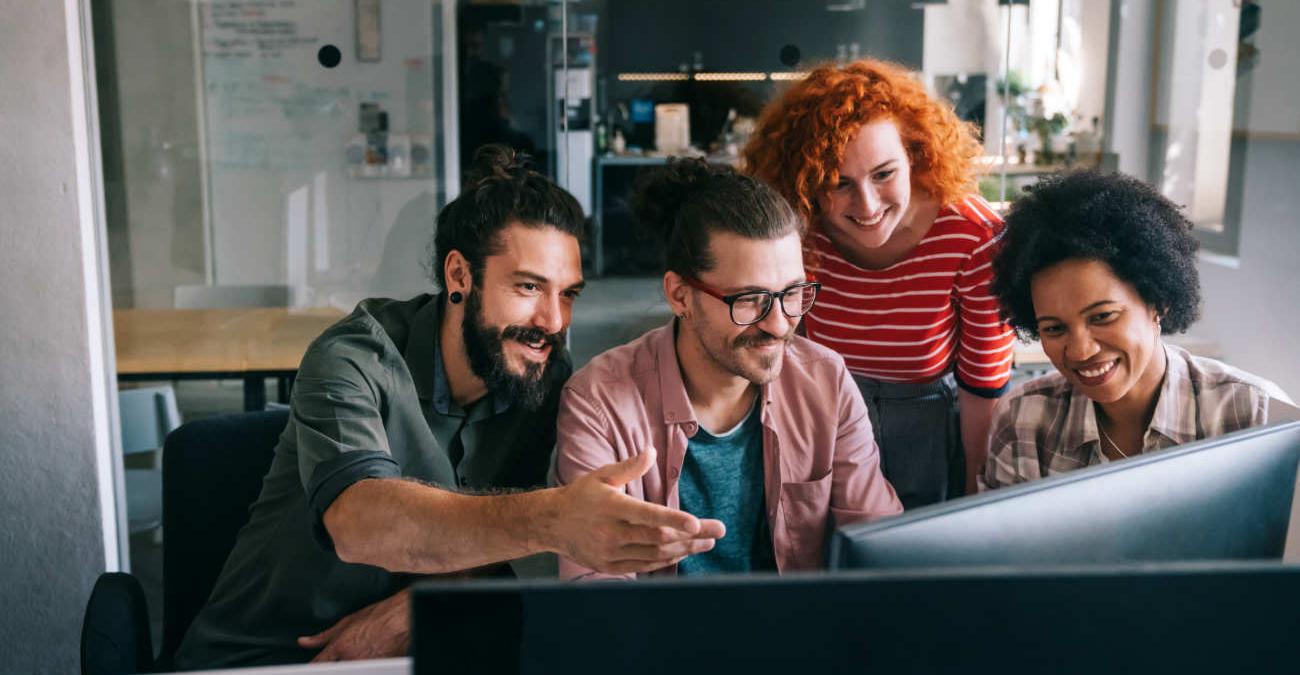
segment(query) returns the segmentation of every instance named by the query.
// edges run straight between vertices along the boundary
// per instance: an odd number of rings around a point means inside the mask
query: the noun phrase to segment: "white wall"
[[[1010,69],[1026,76],[1031,84],[1039,84],[1053,77],[1053,65],[1059,63],[1061,77],[1077,88],[1074,109],[1087,127],[1094,116],[1102,116],[1104,108],[1110,9],[1108,4],[1100,1],[1070,0],[1059,13],[1057,0],[1034,0],[1028,8],[1020,6],[1010,8],[1011,46]],[[1008,11],[994,0],[951,0],[942,4],[926,4],[923,40],[923,71],[927,77],[965,73],[985,73],[988,77],[988,127],[985,133],[986,153],[997,154],[1001,144],[1001,103],[994,89],[1006,66]],[[1057,56],[1056,41],[1058,21],[1061,29],[1061,54]]]
[[[1237,131],[1232,153],[1245,158],[1232,167],[1243,175],[1229,183],[1228,204],[1240,203],[1239,247],[1235,267],[1207,261],[1200,264],[1205,302],[1204,318],[1194,330],[1220,342],[1230,362],[1274,380],[1293,397],[1300,397],[1300,357],[1294,348],[1300,331],[1300,315],[1291,310],[1300,291],[1300,277],[1297,273],[1300,250],[1300,183],[1300,107],[1300,50],[1293,37],[1300,29],[1300,3],[1262,3],[1262,24],[1254,40],[1261,56],[1255,68],[1238,79],[1239,96],[1233,126]]]
[[[1085,127],[1090,127],[1092,116],[1104,116],[1106,83],[1109,57],[1110,3],[1094,0],[1073,0],[1074,12],[1067,12],[1078,24],[1081,50],[1081,84],[1077,110]]]
[[[1104,119],[1107,132],[1104,141],[1108,151],[1118,154],[1118,169],[1124,173],[1149,179],[1149,149],[1151,141],[1152,100],[1155,15],[1155,0],[1115,0],[1112,7],[1114,28],[1117,34],[1111,37],[1116,52],[1109,56],[1114,62],[1109,68],[1112,78],[1107,114]]]
[[[981,73],[987,76],[986,126],[984,136],[986,154],[999,154],[1002,143],[1002,105],[994,90],[1004,68],[1003,57],[1005,49],[1005,17],[993,0],[954,0],[945,4],[924,4],[924,19],[922,69],[926,77],[967,73]]]
[[[1240,204],[1239,254],[1231,266],[1206,260],[1199,264],[1204,302],[1203,317],[1190,332],[1218,343],[1227,362],[1272,379],[1294,397],[1300,396],[1300,359],[1293,348],[1300,331],[1300,315],[1290,309],[1300,291],[1296,260],[1300,260],[1300,196],[1295,175],[1300,168],[1300,133],[1287,137],[1272,132],[1236,137],[1232,154],[1243,159],[1230,178],[1228,204]],[[1118,35],[1109,147],[1119,153],[1120,171],[1150,180],[1155,179],[1149,149],[1152,138],[1151,92],[1154,52],[1155,8],[1154,0],[1118,0]],[[1277,4],[1264,5],[1263,24],[1257,42],[1261,50],[1260,70],[1239,80],[1238,85],[1262,74],[1300,72],[1300,54],[1288,41],[1300,28],[1300,14],[1287,2],[1279,12]],[[1275,81],[1283,91],[1269,93],[1270,100],[1300,95],[1300,78],[1292,77]],[[1263,118],[1270,127],[1276,124],[1276,111]]]
[[[1294,310],[1300,290],[1297,262],[1300,258],[1300,191],[1296,177],[1300,167],[1300,141],[1251,140],[1246,142],[1239,252],[1236,268],[1208,261],[1199,264],[1205,306],[1203,319],[1191,329],[1193,333],[1218,341],[1228,362],[1275,381],[1294,398],[1300,397],[1300,355],[1295,348],[1300,331],[1300,314]]]
[[[102,230],[95,225],[96,198],[91,178],[98,170],[82,64],[80,30],[89,18],[76,1],[0,0],[0,114],[5,130],[0,141],[0,297],[0,471],[0,673],[77,673],[80,623],[90,589],[99,573],[118,564],[111,472],[110,390],[111,346],[104,343]]]
[[[989,0],[954,0],[943,4],[925,4],[924,9],[924,24],[922,70],[928,74],[948,75],[966,72],[977,73],[998,73],[1002,67],[1001,59],[1002,47],[998,42],[1005,39],[995,1]]]
[[[1260,49],[1257,64],[1239,78],[1238,85],[1246,94],[1236,97],[1234,112],[1234,128],[1259,136],[1300,137],[1300,66],[1300,40],[1294,40],[1294,32],[1300,28],[1300,2],[1261,2],[1262,22],[1252,42]]]

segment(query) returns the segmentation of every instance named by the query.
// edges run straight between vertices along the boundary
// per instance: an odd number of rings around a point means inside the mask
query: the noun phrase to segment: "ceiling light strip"
[[[701,72],[694,75],[694,79],[698,81],[763,81],[767,79],[767,74],[760,72]]]
[[[704,82],[721,81],[789,81],[800,80],[806,77],[808,72],[794,72],[701,72],[693,74],[674,72],[658,72],[620,73],[616,76],[619,82],[662,82],[695,80]]]
[[[690,75],[683,73],[661,72],[662,73],[649,72],[647,73],[619,73],[617,77],[618,81],[630,82],[653,81],[685,81],[690,79]]]

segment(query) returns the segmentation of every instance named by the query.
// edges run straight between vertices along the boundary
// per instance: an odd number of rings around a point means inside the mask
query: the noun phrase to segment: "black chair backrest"
[[[259,494],[279,439],[288,422],[288,410],[273,410],[207,418],[182,425],[167,437],[164,448],[163,475],[163,632],[159,663],[169,664],[186,631],[208,598],[241,529],[249,520],[249,509]]]
[[[81,675],[116,675],[153,672],[154,664],[146,599],[140,584],[136,578],[126,573],[113,572],[100,575],[91,593],[83,620],[81,639]]]

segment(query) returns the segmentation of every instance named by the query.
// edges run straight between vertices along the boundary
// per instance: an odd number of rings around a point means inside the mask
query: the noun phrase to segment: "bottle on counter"
[[[604,155],[608,153],[609,149],[608,128],[603,120],[598,122],[595,128],[595,140],[596,152],[598,156]]]

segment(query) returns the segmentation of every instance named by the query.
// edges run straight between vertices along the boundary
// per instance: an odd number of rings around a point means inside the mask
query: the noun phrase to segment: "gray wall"
[[[108,463],[107,397],[99,312],[101,283],[89,188],[89,146],[80,66],[71,69],[70,62],[80,63],[77,40],[69,44],[69,26],[78,29],[82,17],[65,15],[65,7],[77,8],[77,1],[0,0],[0,116],[5,131],[0,137],[0,294],[0,462],[0,664],[3,673],[77,673],[80,618],[96,575],[118,561],[106,543],[99,467]]]
[[[1300,360],[1295,347],[1300,330],[1300,314],[1292,310],[1300,290],[1297,262],[1300,258],[1300,192],[1297,188],[1297,170],[1300,166],[1300,140],[1253,140],[1244,141],[1244,174],[1240,181],[1230,181],[1229,203],[1240,199],[1240,236],[1236,268],[1205,260],[1199,265],[1205,305],[1203,319],[1191,329],[1195,333],[1219,342],[1228,362],[1277,382],[1294,400],[1300,397]],[[1240,185],[1241,195],[1236,195],[1231,188],[1233,183]]]
[[[1260,56],[1251,69],[1237,78],[1233,126],[1240,131],[1232,141],[1225,223],[1238,234],[1235,242],[1219,237],[1203,237],[1207,246],[1236,257],[1217,262],[1207,259],[1200,264],[1205,302],[1204,318],[1194,330],[1219,342],[1231,363],[1274,380],[1294,398],[1300,397],[1300,360],[1294,347],[1300,328],[1300,316],[1290,310],[1300,290],[1297,262],[1300,258],[1300,193],[1296,176],[1300,163],[1300,116],[1295,103],[1300,100],[1300,50],[1293,37],[1300,28],[1300,3],[1261,3],[1261,25],[1253,40]]]
[[[1300,164],[1300,133],[1238,133],[1233,139],[1227,199],[1227,221],[1239,227],[1236,256],[1199,262],[1204,307],[1202,319],[1190,329],[1193,335],[1217,342],[1227,362],[1275,381],[1294,398],[1300,397],[1300,361],[1293,346],[1300,331],[1300,316],[1287,310],[1300,291],[1296,261],[1300,259],[1300,193],[1295,175]],[[1108,144],[1119,154],[1119,170],[1150,180],[1159,177],[1164,136],[1152,127],[1150,106],[1154,52],[1152,38],[1158,14],[1153,0],[1113,0],[1112,11],[1118,33],[1112,43],[1116,50]],[[1285,42],[1299,28],[1294,13],[1270,13],[1265,9],[1266,28],[1259,37],[1262,67],[1276,69],[1281,61],[1283,71],[1293,73],[1300,64],[1300,55]],[[1283,78],[1280,85],[1296,95],[1300,80]],[[1256,123],[1238,119],[1233,126]]]

